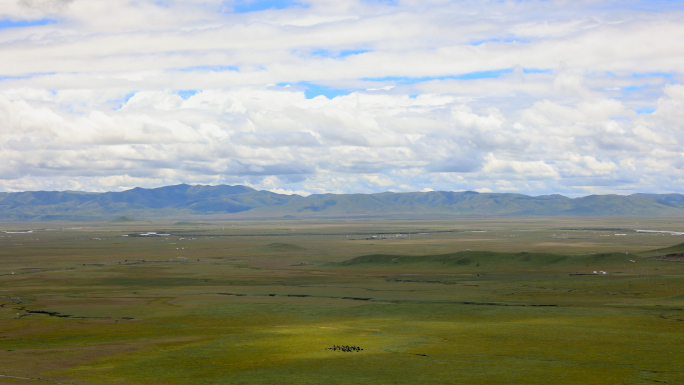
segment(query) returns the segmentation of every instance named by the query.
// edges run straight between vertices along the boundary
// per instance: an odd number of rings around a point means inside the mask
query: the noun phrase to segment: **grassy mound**
[[[530,268],[543,268],[548,267],[567,268],[593,266],[606,266],[624,263],[627,256],[623,253],[612,253],[592,254],[584,256],[575,256],[547,253],[508,253],[484,251],[462,251],[454,253],[438,255],[411,256],[375,254],[357,257],[337,263],[338,266],[361,267],[386,267],[390,266],[420,268],[479,268],[513,267]]]
[[[272,251],[283,252],[302,251],[307,249],[294,244],[284,243],[272,243],[265,246],[260,247]]]
[[[112,223],[119,223],[134,222],[138,221],[137,219],[127,216],[121,216],[109,222]]]
[[[640,253],[641,256],[648,257],[660,256],[669,254],[680,253],[684,253],[684,242],[676,245],[664,248],[652,250]]]

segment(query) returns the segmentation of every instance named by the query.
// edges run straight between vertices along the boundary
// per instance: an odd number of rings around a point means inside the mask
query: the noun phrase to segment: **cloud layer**
[[[120,190],[136,186],[151,187],[179,183],[240,184],[287,193],[471,190],[578,196],[595,193],[682,192],[684,131],[684,7],[673,1],[377,1],[63,0],[20,0],[0,3],[0,191],[35,190]]]

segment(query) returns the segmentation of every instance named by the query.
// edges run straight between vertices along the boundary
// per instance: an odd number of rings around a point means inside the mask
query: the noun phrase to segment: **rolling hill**
[[[652,216],[684,215],[684,194],[593,195],[574,199],[560,195],[530,196],[520,194],[434,191],[426,192],[359,194],[316,194],[305,197],[260,191],[244,186],[213,186],[181,184],[150,189],[136,188],[120,192],[95,193],[67,191],[35,191],[11,193],[0,193],[0,221],[70,220],[74,221],[109,220],[124,216],[139,218],[203,216],[241,213],[241,217],[288,217],[405,216],[575,216],[629,215]]]

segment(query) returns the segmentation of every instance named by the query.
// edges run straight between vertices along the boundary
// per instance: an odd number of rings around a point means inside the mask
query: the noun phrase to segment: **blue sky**
[[[35,26],[45,25],[47,24],[56,23],[56,20],[48,19],[32,20],[28,19],[22,20],[0,19],[0,29],[18,28],[22,27]]]
[[[245,0],[246,1],[240,1],[232,2],[232,11],[235,13],[245,13],[262,11],[267,10],[281,10],[291,8],[307,8],[308,4],[299,1],[279,0],[250,1]]]
[[[569,2],[561,0],[422,1],[310,0],[295,1],[163,0],[125,0],[107,3],[78,0],[3,1],[0,15],[0,191],[55,190],[116,191],[138,186],[151,187],[180,183],[201,184],[241,184],[282,193],[300,193],[462,190],[568,195],[683,192],[684,114],[684,4],[680,1],[607,1]]]

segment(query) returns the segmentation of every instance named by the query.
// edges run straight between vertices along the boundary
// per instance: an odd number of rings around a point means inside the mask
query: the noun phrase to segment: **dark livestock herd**
[[[325,349],[329,350],[345,352],[359,352],[363,350],[363,349],[357,346],[341,345],[334,345]]]

